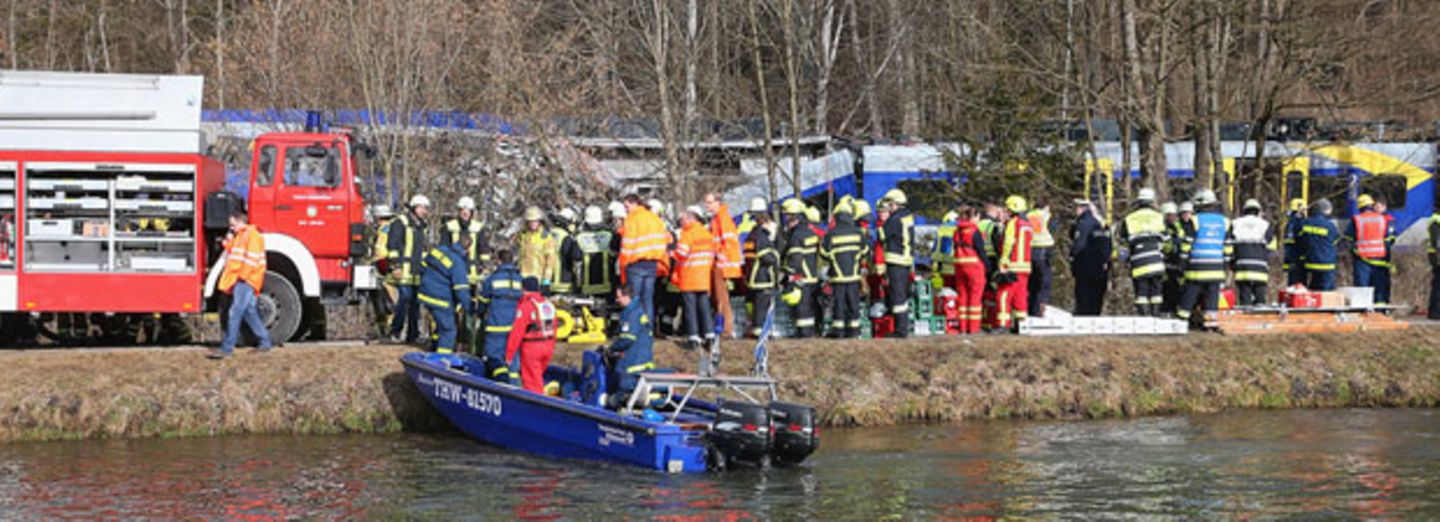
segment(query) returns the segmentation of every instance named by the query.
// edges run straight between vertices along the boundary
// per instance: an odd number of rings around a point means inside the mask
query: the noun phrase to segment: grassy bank
[[[982,418],[1091,418],[1257,408],[1372,406],[1436,406],[1440,397],[1440,328],[1416,328],[1406,332],[1247,338],[1200,335],[1181,338],[1100,338],[1044,339],[1007,337],[929,338],[904,341],[779,341],[773,349],[772,368],[786,399],[816,405],[828,425],[869,425]],[[228,362],[210,362],[199,349],[148,349],[105,351],[0,352],[0,440],[219,435],[231,433],[329,433],[443,429],[445,424],[416,393],[395,360],[407,349],[388,346],[290,348],[263,356],[244,353]],[[749,368],[749,343],[727,343],[725,370],[737,374]],[[658,350],[661,365],[691,369],[694,355],[663,344]],[[561,348],[559,361],[578,361],[576,348]]]

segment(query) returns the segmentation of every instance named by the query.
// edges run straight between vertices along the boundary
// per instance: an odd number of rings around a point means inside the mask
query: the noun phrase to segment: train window
[[[275,145],[266,145],[261,149],[259,163],[257,171],[256,182],[257,186],[270,186],[274,178],[274,169],[277,151]]]
[[[1340,215],[1349,206],[1351,177],[1345,176],[1325,176],[1311,175],[1309,179],[1309,196],[1308,201],[1312,203],[1324,198],[1328,199],[1335,208],[1335,215]],[[1299,191],[1291,192],[1292,198],[1299,195]]]
[[[946,212],[958,208],[962,202],[959,192],[947,181],[943,179],[927,179],[925,180],[911,180],[901,181],[897,185],[907,196],[908,206],[915,214],[923,216],[938,222]]]
[[[1404,208],[1406,204],[1407,188],[1407,181],[1405,177],[1398,175],[1383,175],[1370,176],[1362,178],[1360,182],[1360,193],[1369,194],[1378,200],[1386,203],[1388,209],[1393,211]]]

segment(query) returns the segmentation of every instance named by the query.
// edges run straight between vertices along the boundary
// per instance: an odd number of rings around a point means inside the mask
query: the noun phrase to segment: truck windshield
[[[326,148],[325,156],[316,156],[307,154],[307,147],[293,146],[286,149],[284,180],[287,186],[300,187],[337,187],[341,181],[340,170],[339,153],[337,148]]]

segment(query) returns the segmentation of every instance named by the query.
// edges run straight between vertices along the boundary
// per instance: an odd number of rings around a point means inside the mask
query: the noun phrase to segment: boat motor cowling
[[[819,440],[815,411],[810,407],[793,403],[773,402],[768,406],[774,425],[774,440],[772,454],[775,463],[779,465],[795,465],[801,463],[819,447]]]
[[[714,422],[707,437],[710,444],[713,463],[722,468],[732,463],[742,463],[756,465],[764,465],[768,459],[773,440],[773,425],[771,417],[771,411],[768,406],[738,401],[728,401],[722,399],[717,404]]]

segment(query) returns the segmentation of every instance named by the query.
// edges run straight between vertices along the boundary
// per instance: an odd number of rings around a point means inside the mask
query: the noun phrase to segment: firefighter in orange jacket
[[[541,283],[534,277],[527,277],[521,282],[524,291],[516,311],[515,321],[507,339],[506,358],[510,368],[509,374],[512,384],[519,384],[526,390],[539,394],[544,394],[545,383],[544,374],[553,356],[557,335],[558,322],[555,306],[540,293]]]
[[[713,314],[709,299],[709,292],[715,256],[715,239],[703,224],[705,215],[700,208],[691,206],[681,217],[681,232],[680,239],[673,253],[674,265],[670,281],[680,291],[683,301],[687,341],[693,348],[711,347],[716,339],[713,324]]]
[[[242,211],[235,211],[229,218],[231,233],[223,246],[226,253],[224,268],[218,283],[219,290],[232,296],[224,338],[219,349],[211,351],[207,356],[213,359],[223,359],[232,356],[242,325],[248,326],[258,339],[258,349],[262,352],[267,352],[273,347],[269,332],[259,316],[257,298],[263,286],[267,267],[264,238],[255,226],[248,224],[246,214]]]
[[[1012,195],[1006,199],[1006,207],[1012,215],[1004,226],[1001,247],[998,252],[996,279],[997,325],[1000,329],[1008,330],[1027,317],[1028,307],[1028,283],[1031,270],[1031,246],[1033,234],[1029,220],[1025,218],[1026,202],[1022,196]]]
[[[705,209],[710,216],[709,230],[716,243],[716,258],[712,274],[711,295],[716,311],[723,319],[722,335],[731,338],[734,334],[734,315],[730,301],[730,283],[741,278],[743,259],[741,255],[740,238],[734,221],[726,204],[722,202],[717,193],[709,193],[704,196]]]

